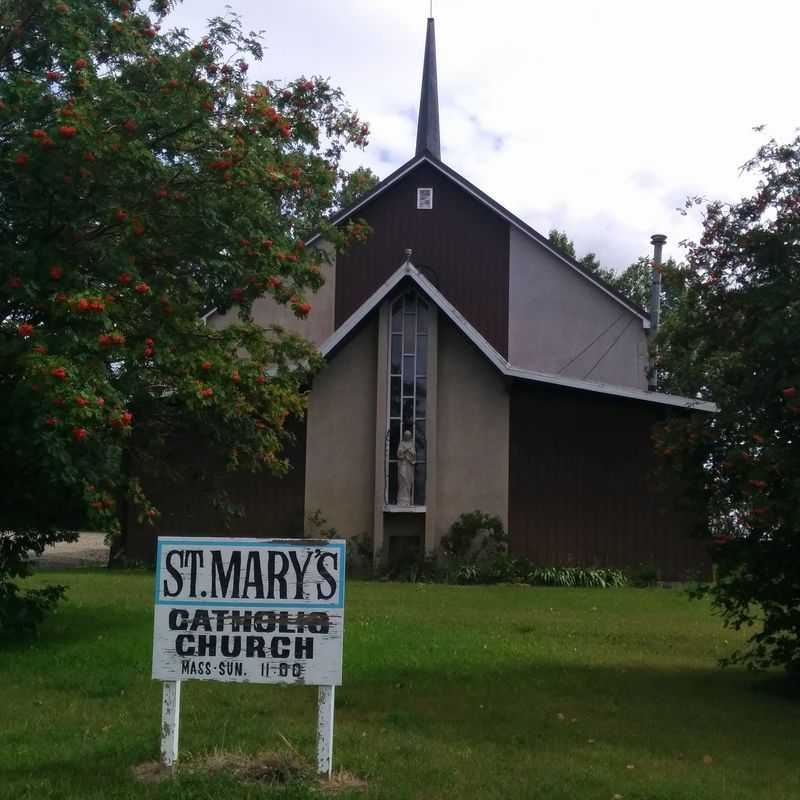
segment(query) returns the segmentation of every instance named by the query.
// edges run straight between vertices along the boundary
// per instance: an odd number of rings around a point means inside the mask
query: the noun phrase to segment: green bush
[[[627,578],[624,572],[618,569],[604,568],[562,567],[541,567],[532,569],[527,576],[527,582],[532,585],[578,587],[595,588],[610,588],[624,586],[627,582]]]
[[[481,583],[511,583],[521,581],[526,571],[527,563],[514,557],[507,553],[499,553],[493,558],[482,565],[481,572]]]
[[[623,570],[606,568],[566,567],[541,567],[533,565],[527,558],[510,555],[508,551],[509,537],[499,517],[476,510],[459,516],[443,539],[438,552],[424,556],[410,552],[390,564],[384,564],[380,572],[376,573],[373,566],[373,538],[366,533],[347,538],[347,559],[349,572],[363,578],[376,577],[398,581],[479,585],[503,583],[526,583],[530,585],[610,588],[627,585],[627,578]],[[339,534],[318,509],[309,515],[306,535],[315,538],[338,538]]]
[[[499,517],[476,510],[462,515],[451,525],[449,533],[442,539],[439,551],[424,558],[409,558],[388,567],[384,576],[393,580],[420,582],[452,583],[466,585],[482,585],[502,583],[526,583],[532,585],[610,588],[627,584],[626,574],[620,569],[573,567],[536,567],[526,558],[511,555],[508,551],[509,537]]]
[[[638,588],[644,588],[656,586],[658,584],[660,576],[659,571],[654,565],[642,564],[636,569],[632,571],[631,578],[631,583]]]
[[[374,548],[372,536],[364,532],[346,539],[347,555],[347,564],[348,568],[352,574],[365,577],[371,575],[374,570]]]
[[[0,642],[18,641],[35,635],[42,620],[64,595],[65,587],[58,585],[52,585],[36,590],[21,591],[15,579],[28,577],[32,570],[32,554],[41,555],[46,546],[57,541],[73,541],[77,539],[78,533],[55,530],[47,531],[32,530],[28,531],[0,531]]]
[[[306,522],[305,538],[316,539],[344,539],[346,546],[346,564],[349,575],[364,578],[372,577],[374,572],[373,561],[374,553],[372,536],[365,532],[352,536],[342,536],[334,526],[330,524],[320,509],[317,509],[307,515]]]
[[[320,509],[316,509],[308,514],[306,518],[307,523],[305,533],[305,538],[318,539],[329,539],[340,538],[337,530],[334,526],[330,525]]]
[[[477,510],[469,513],[462,514],[451,526],[449,534],[441,539],[441,552],[447,557],[457,559],[468,559],[474,561],[478,561],[482,555],[490,556],[497,552],[503,552],[507,551],[508,536],[499,517],[495,515],[490,515]]]

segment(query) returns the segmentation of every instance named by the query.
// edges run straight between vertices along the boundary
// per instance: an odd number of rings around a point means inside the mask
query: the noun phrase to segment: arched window
[[[397,298],[391,305],[390,324],[388,411],[386,502],[390,507],[398,504],[398,466],[397,451],[404,431],[411,431],[415,446],[414,486],[412,506],[425,506],[427,448],[426,443],[428,331],[429,307],[417,292],[409,291]]]

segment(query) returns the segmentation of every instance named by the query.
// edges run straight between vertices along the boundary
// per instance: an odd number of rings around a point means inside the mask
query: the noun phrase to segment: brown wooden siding
[[[276,477],[267,472],[257,473],[231,473],[226,471],[221,460],[207,443],[195,436],[176,437],[172,444],[172,459],[182,474],[181,479],[173,482],[145,475],[142,480],[145,492],[162,514],[155,525],[140,523],[133,512],[128,513],[123,529],[123,550],[127,558],[150,563],[155,559],[156,537],[166,535],[187,536],[296,537],[303,536],[305,471],[305,424],[296,431],[296,441],[285,453],[293,467],[285,477]],[[212,502],[212,492],[216,487],[227,491],[231,503],[241,507],[245,515],[226,520]]]
[[[356,212],[354,216],[364,218],[374,230],[366,244],[355,245],[346,253],[337,257],[335,323],[337,328],[384,282],[399,268],[404,259],[404,249],[412,248],[412,260],[458,309],[498,351],[508,356],[509,224],[429,164],[423,163]],[[418,187],[433,187],[433,210],[416,210],[416,191]]]
[[[670,411],[652,404],[552,387],[515,384],[511,392],[511,426],[509,505],[509,527],[512,551],[542,566],[614,566],[634,570],[642,566],[656,566],[661,580],[679,580],[711,570],[706,547],[690,535],[693,518],[674,485],[668,486],[655,474],[656,458],[651,442],[652,427]]]

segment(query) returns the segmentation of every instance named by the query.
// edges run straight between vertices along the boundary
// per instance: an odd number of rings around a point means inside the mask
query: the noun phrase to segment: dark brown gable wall
[[[335,323],[337,328],[384,282],[402,265],[405,248],[413,249],[412,262],[417,266],[429,268],[424,272],[456,307],[503,356],[508,357],[509,228],[508,223],[430,165],[422,164],[355,213],[354,218],[362,217],[373,227],[373,233],[365,245],[353,245],[349,252],[337,258]],[[416,210],[416,191],[418,187],[433,187],[433,210]]]
[[[633,575],[641,566],[656,567],[661,580],[682,580],[699,573],[710,575],[708,551],[699,541],[690,537],[692,516],[680,501],[676,486],[666,487],[654,473],[656,462],[651,440],[652,427],[669,412],[663,406],[586,392],[516,383],[512,388],[511,403],[509,499],[509,528],[513,553],[527,557],[540,566],[598,566],[627,567]]]

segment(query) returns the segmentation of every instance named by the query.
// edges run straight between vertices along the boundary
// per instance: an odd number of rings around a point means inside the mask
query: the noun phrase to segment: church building
[[[652,426],[672,414],[713,413],[713,404],[659,392],[648,386],[648,338],[651,315],[587,270],[441,160],[434,21],[428,20],[415,155],[332,221],[364,218],[373,231],[367,242],[332,258],[310,316],[303,321],[268,297],[255,302],[255,321],[281,325],[315,342],[327,363],[312,383],[305,425],[289,455],[293,468],[286,478],[261,475],[230,477],[229,493],[247,512],[226,533],[245,536],[303,536],[310,516],[318,513],[342,536],[367,535],[378,558],[401,552],[433,553],[459,514],[476,510],[499,516],[509,532],[511,552],[542,566],[654,567],[664,581],[708,570],[706,549],[688,535],[691,520],[674,487],[656,475]],[[127,520],[126,549],[130,557],[152,560],[156,535],[222,534],[213,509],[203,507],[196,487],[184,486],[160,498],[158,486],[151,489],[163,514],[155,528]],[[225,327],[236,311],[209,314],[207,325]]]

